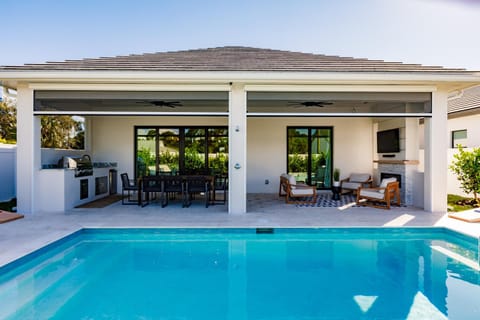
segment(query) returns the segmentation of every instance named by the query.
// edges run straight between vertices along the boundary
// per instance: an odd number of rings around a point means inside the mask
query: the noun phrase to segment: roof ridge
[[[62,61],[49,61],[42,63],[25,64],[21,66],[7,66],[0,69],[15,70],[89,70],[95,69],[102,70],[142,70],[209,71],[312,71],[353,72],[357,71],[368,72],[467,72],[462,68],[446,68],[439,66],[433,66],[363,58],[348,57],[275,49],[232,45],[219,47],[203,48],[124,55],[120,55],[108,57],[103,56],[95,58],[69,59]]]

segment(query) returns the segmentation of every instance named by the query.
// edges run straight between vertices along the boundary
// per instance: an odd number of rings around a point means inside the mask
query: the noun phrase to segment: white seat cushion
[[[364,196],[367,197],[381,200],[384,199],[384,193],[379,191],[379,190],[367,188],[365,188],[360,190],[360,196]]]
[[[354,173],[352,173],[349,178],[349,182],[357,182],[362,183],[368,181],[370,178],[370,174]]]
[[[296,196],[313,196],[314,194],[314,190],[311,188],[294,188],[296,189],[291,189],[291,195]]]
[[[381,181],[381,183],[379,187],[382,188],[386,188],[388,184],[389,183],[397,181],[398,180],[394,177],[390,178],[386,178]]]
[[[297,184],[295,176],[291,175],[288,175],[289,184],[293,186]]]
[[[379,187],[382,188],[386,188],[388,184],[389,183],[397,181],[396,178],[392,177],[393,178],[386,178],[381,181],[381,183]],[[383,189],[378,191],[382,193],[382,195],[385,191],[385,189]]]

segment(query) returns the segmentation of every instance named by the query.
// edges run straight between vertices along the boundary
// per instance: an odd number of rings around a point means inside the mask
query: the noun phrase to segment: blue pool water
[[[253,229],[85,229],[0,269],[0,319],[463,319],[480,319],[479,241],[441,228],[415,229],[340,229],[275,229],[273,233],[258,233]]]

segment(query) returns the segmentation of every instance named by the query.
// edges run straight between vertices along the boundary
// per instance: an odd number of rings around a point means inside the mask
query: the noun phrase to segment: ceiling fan
[[[334,102],[324,101],[302,101],[304,102],[296,101],[289,101],[287,104],[290,106],[303,107],[324,107],[327,105],[332,105],[333,103]]]
[[[174,101],[156,100],[143,100],[145,101],[138,102],[136,103],[146,104],[150,104],[159,107],[163,107],[174,108],[183,106],[183,104],[179,101]]]

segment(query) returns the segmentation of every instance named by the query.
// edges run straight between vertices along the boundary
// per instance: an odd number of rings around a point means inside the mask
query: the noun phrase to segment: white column
[[[247,201],[246,196],[246,154],[247,146],[246,117],[246,112],[247,98],[244,84],[235,84],[231,84],[231,89],[229,93],[229,199],[228,203],[229,207],[229,213],[234,214],[241,214],[246,213],[246,205]]]
[[[17,170],[17,212],[26,214],[35,212],[35,198],[36,194],[35,179],[37,173],[41,166],[40,131],[40,119],[33,115],[34,94],[32,89],[19,85],[17,93],[17,156],[16,160]]]
[[[424,188],[424,210],[432,212],[447,212],[447,185],[448,163],[447,159],[448,139],[447,114],[447,101],[448,93],[444,91],[432,92],[432,118],[426,118],[424,123],[425,137],[425,149]]]

